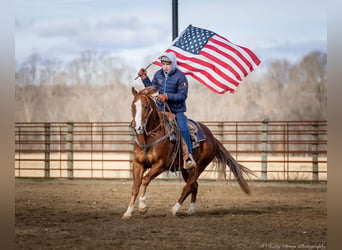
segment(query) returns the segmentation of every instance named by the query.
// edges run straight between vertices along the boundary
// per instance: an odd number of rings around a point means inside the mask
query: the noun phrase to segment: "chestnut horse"
[[[131,106],[133,119],[131,125],[135,137],[133,171],[133,184],[131,196],[128,208],[122,218],[131,218],[134,209],[134,205],[140,189],[139,205],[138,209],[141,214],[147,212],[146,197],[146,189],[150,182],[156,177],[163,172],[178,164],[178,169],[174,168],[176,170],[180,170],[183,178],[186,183],[184,187],[181,195],[177,202],[173,207],[171,211],[175,216],[179,212],[185,199],[191,194],[191,202],[188,210],[188,214],[195,214],[196,204],[196,199],[198,188],[198,184],[197,180],[208,164],[215,159],[218,162],[217,167],[223,171],[224,177],[226,172],[226,166],[229,166],[241,188],[246,194],[250,194],[250,189],[243,175],[253,174],[251,170],[243,166],[236,161],[205,125],[199,123],[207,139],[199,143],[201,145],[193,150],[193,155],[197,165],[195,169],[188,171],[181,167],[183,163],[182,157],[178,157],[179,161],[174,159],[176,158],[174,152],[180,152],[180,142],[173,142],[169,140],[170,132],[166,125],[166,113],[160,112],[152,96],[159,90],[154,87],[147,87],[138,93],[132,86],[132,91],[134,98]],[[180,135],[178,134],[178,140]]]

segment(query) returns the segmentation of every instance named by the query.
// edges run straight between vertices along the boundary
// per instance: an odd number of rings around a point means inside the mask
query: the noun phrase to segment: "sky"
[[[54,0],[16,0],[15,13],[15,58],[17,62],[22,62],[35,52],[45,58],[54,58],[64,61],[69,61],[80,56],[81,52],[89,50],[99,51],[105,51],[136,68],[144,67],[171,45],[172,37],[172,0]],[[305,55],[313,51],[327,52],[327,10],[326,1],[320,0],[178,0],[179,34],[190,24],[213,31],[234,43],[251,49],[265,65],[275,60],[285,59],[296,63]]]

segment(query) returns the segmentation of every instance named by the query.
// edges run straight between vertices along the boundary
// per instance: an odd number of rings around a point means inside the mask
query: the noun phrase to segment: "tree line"
[[[132,86],[142,90],[143,85],[139,79],[134,81],[137,70],[128,65],[121,59],[104,52],[90,51],[85,51],[72,61],[66,63],[55,59],[46,59],[37,54],[33,54],[21,63],[16,62],[15,77],[15,120],[19,122],[45,122],[64,121],[87,122],[123,121],[131,121],[130,107],[132,99],[131,90]],[[298,63],[292,63],[286,60],[277,60],[270,63],[260,72],[255,71],[242,82],[234,94],[216,94],[198,82],[189,77],[189,95],[187,103],[187,116],[193,119],[203,121],[231,121],[254,120],[327,120],[327,54],[322,52],[314,51],[304,56]],[[158,68],[154,66],[148,70],[148,75],[152,78],[153,74]]]

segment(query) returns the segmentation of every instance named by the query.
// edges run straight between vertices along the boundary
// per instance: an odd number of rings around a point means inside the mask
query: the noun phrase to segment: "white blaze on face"
[[[138,100],[134,103],[135,105],[135,109],[136,111],[134,119],[135,119],[135,130],[138,131],[136,132],[141,131],[142,127],[142,104],[140,99]]]

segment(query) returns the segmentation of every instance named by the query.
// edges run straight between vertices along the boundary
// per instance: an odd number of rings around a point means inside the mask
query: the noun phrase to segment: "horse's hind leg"
[[[198,171],[197,169],[192,171],[186,181],[188,182],[186,184],[183,188],[181,196],[178,201],[173,207],[171,211],[175,216],[180,210],[182,205],[185,200],[189,195],[191,192],[191,201],[190,206],[187,212],[189,214],[194,214],[196,209],[196,199],[197,195],[198,187],[197,179],[199,175]]]
[[[198,183],[197,181],[199,177],[204,170],[206,166],[210,163],[213,157],[211,157],[207,155],[202,155],[200,160],[197,160],[197,168],[196,168],[189,173],[184,170],[182,171],[184,182],[185,180],[186,184],[183,188],[182,193],[178,201],[174,206],[171,211],[175,216],[180,210],[182,205],[185,200],[189,195],[191,192],[191,201],[189,209],[187,211],[188,214],[194,214],[196,211],[196,203],[198,188]],[[201,150],[204,151],[204,149]]]
[[[196,211],[196,203],[198,188],[198,183],[196,180],[196,182],[192,184],[191,191],[191,202],[189,207],[187,211],[188,214],[194,214]]]

